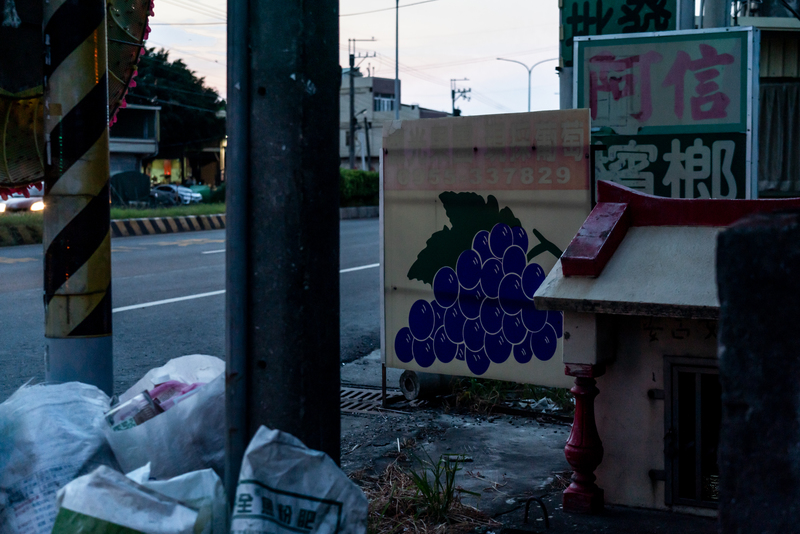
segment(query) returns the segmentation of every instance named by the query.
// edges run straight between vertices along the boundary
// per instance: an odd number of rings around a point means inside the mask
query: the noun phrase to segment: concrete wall
[[[604,490],[606,503],[648,508],[687,511],[704,515],[717,514],[714,510],[665,505],[665,481],[651,481],[649,470],[665,470],[664,444],[665,427],[665,400],[650,399],[647,391],[651,389],[664,389],[665,356],[717,359],[716,321],[616,316],[612,319],[616,349],[614,361],[606,364],[607,372],[596,380],[600,392],[595,401],[597,427],[605,451],[603,461],[596,472],[598,485]]]

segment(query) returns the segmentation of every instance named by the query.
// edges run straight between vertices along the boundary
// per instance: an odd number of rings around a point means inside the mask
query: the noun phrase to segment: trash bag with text
[[[325,453],[310,449],[292,435],[261,426],[245,452],[239,477],[232,515],[231,534],[287,534],[291,533],[336,534],[366,534],[368,503],[364,494]]]

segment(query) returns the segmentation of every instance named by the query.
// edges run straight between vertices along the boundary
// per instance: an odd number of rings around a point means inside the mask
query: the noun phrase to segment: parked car
[[[20,193],[14,193],[4,202],[0,201],[0,213],[6,212],[39,211],[44,209],[43,197],[44,191],[43,184],[39,184],[40,189],[35,186],[30,186],[28,192],[30,197],[26,197]]]
[[[165,204],[169,205],[176,204],[183,204],[198,203],[202,201],[202,196],[186,187],[170,184],[162,184],[151,189],[150,196],[153,201],[157,204]]]

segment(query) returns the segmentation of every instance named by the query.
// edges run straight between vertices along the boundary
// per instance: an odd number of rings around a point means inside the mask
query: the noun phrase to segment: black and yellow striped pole
[[[106,2],[102,0],[44,0],[45,78],[45,130],[46,134],[44,236],[45,263],[44,290],[46,350],[46,380],[55,382],[76,381],[94,384],[110,395],[113,390],[111,296],[107,53],[106,48]]]

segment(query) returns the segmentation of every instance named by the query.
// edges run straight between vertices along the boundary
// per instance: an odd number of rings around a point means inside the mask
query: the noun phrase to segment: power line
[[[216,113],[222,110],[211,109],[177,103],[172,101],[168,101],[160,99],[155,99],[155,103],[156,102],[167,105],[182,107],[196,110],[209,112]],[[143,98],[147,97],[140,97]]]
[[[182,0],[163,0],[170,3],[181,6],[179,7],[186,7],[194,11],[199,9],[210,13],[214,13],[221,16],[226,17],[227,13],[226,9],[221,9],[214,6],[209,5],[194,1]]]
[[[362,12],[345,14],[340,14],[339,17],[344,17],[375,13],[385,11],[394,11],[397,7],[402,8],[407,7],[434,2],[439,0],[424,0],[422,1],[398,6]]]
[[[227,22],[216,22],[194,23],[165,23],[149,23],[150,26],[160,25],[173,26],[208,26],[227,25]]]
[[[137,87],[142,86],[149,87],[157,89],[162,89],[169,92],[173,91],[178,92],[189,94],[198,95],[207,98],[219,98],[219,96],[214,89],[209,88],[210,91],[214,91],[213,94],[206,93],[198,91],[193,91],[160,85],[137,81]]]
[[[195,13],[219,20],[226,20],[227,16],[224,11],[217,11],[212,9],[208,9],[201,4],[197,4],[185,3],[180,0],[161,0],[168,3]]]
[[[213,59],[198,55],[179,48],[171,47],[165,44],[159,43],[152,41],[147,41],[147,44],[154,44],[164,48],[167,51],[177,51],[182,53],[188,55],[211,62],[222,65],[225,63],[220,63],[218,59]]]

